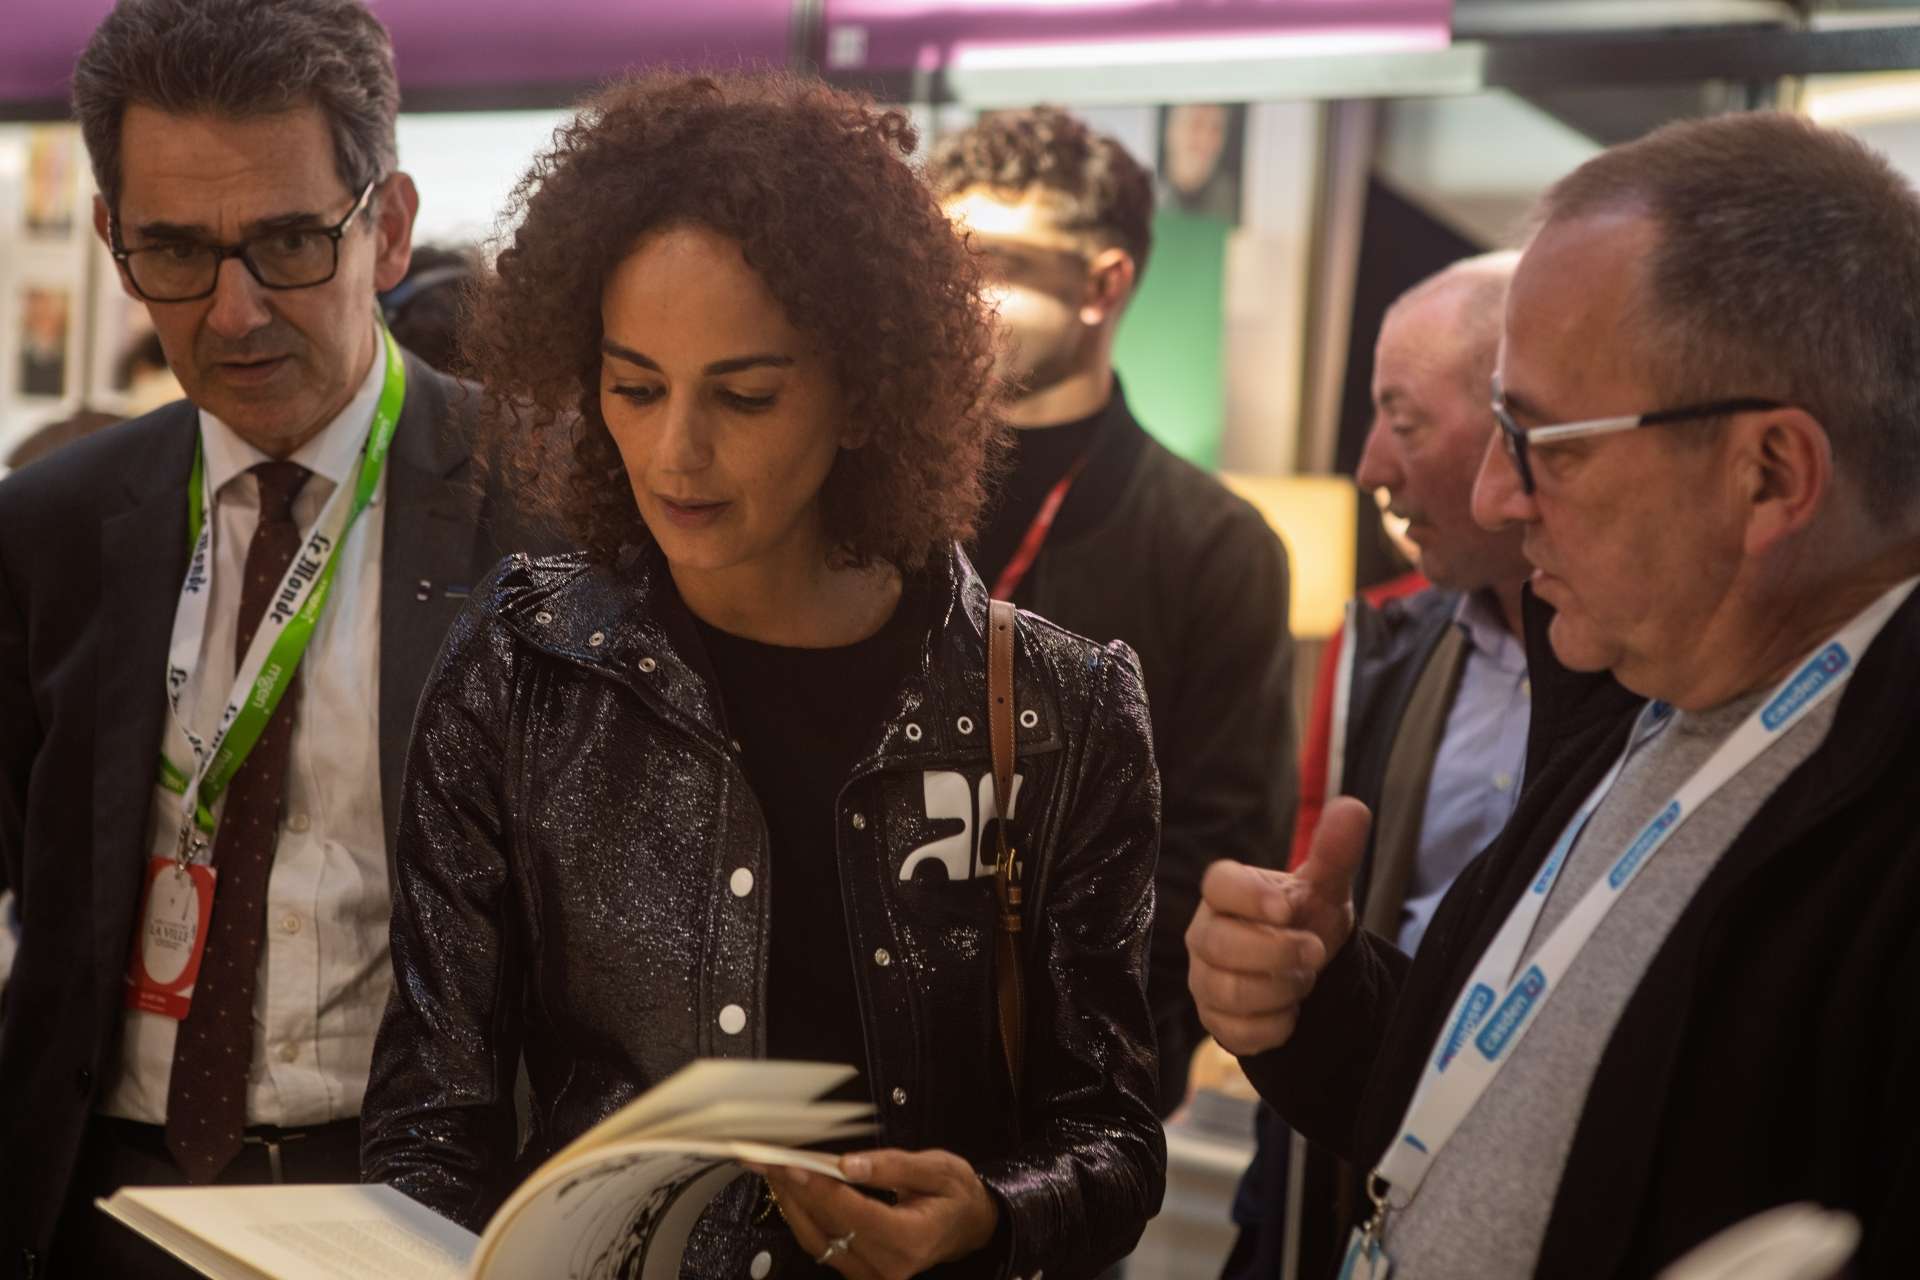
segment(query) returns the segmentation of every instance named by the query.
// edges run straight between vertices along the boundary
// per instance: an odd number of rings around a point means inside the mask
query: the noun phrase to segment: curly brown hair
[[[472,296],[463,342],[468,367],[481,375],[507,434],[496,454],[530,504],[600,560],[611,561],[624,546],[650,540],[599,405],[602,285],[645,235],[675,226],[700,225],[737,241],[793,325],[822,344],[860,446],[840,451],[821,493],[829,542],[848,563],[918,568],[940,546],[971,537],[990,469],[1004,448],[992,362],[992,328],[976,264],[909,163],[917,135],[904,112],[879,110],[867,99],[784,73],[713,75],[653,73],[620,83],[587,102],[518,184],[507,207],[512,239]]]
[[[994,112],[936,144],[928,164],[928,179],[938,197],[944,200],[979,184],[1019,195],[1039,186],[1055,196],[1060,212],[1056,224],[1062,231],[1091,233],[1123,248],[1134,259],[1137,275],[1144,273],[1152,247],[1153,177],[1115,138],[1095,132],[1086,123],[1059,107],[1043,105],[1024,110]]]

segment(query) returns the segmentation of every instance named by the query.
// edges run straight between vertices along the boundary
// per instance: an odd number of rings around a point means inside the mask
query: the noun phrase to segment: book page
[[[841,1064],[738,1059],[730,1060],[703,1059],[693,1062],[597,1124],[546,1162],[556,1167],[593,1148],[621,1140],[648,1136],[652,1127],[687,1112],[719,1102],[790,1104],[809,1103],[858,1074],[855,1068]]]
[[[595,1153],[575,1172],[554,1181],[516,1205],[511,1200],[490,1223],[472,1273],[477,1280],[511,1280],[516,1277],[539,1276],[559,1280],[675,1280],[686,1242],[702,1211],[739,1170],[733,1165],[698,1155],[665,1155],[656,1152],[611,1156]]]
[[[741,1142],[702,1142],[665,1139],[636,1141],[594,1149],[564,1164],[548,1163],[511,1196],[493,1218],[481,1240],[474,1266],[476,1280],[498,1280],[534,1274],[559,1280],[670,1280],[678,1275],[685,1244],[702,1211],[728,1182],[741,1175],[740,1161],[798,1167],[839,1179],[837,1160],[819,1153]]]
[[[633,1135],[653,1140],[682,1137],[705,1140],[746,1140],[790,1146],[809,1145],[848,1135],[874,1131],[872,1105],[858,1102],[808,1102],[799,1104],[750,1101],[724,1101],[697,1107],[649,1126],[644,1134]]]
[[[390,1187],[289,1185],[248,1187],[124,1188],[100,1206],[217,1280],[263,1274],[278,1280],[459,1280],[466,1275],[477,1237]],[[209,1252],[238,1266],[215,1270],[209,1263]]]

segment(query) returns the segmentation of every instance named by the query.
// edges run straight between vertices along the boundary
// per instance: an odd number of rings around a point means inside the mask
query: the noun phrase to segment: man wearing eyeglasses
[[[469,472],[470,394],[390,342],[374,299],[406,272],[417,193],[395,162],[397,87],[387,33],[356,0],[123,0],[95,32],[74,73],[73,98],[100,189],[94,218],[128,292],[144,302],[187,399],[73,446],[0,483],[0,883],[16,892],[22,933],[0,1030],[0,1275],[162,1275],[168,1261],[92,1208],[92,1199],[124,1184],[357,1180],[359,1102],[389,979],[387,855],[399,799],[400,767],[418,688],[465,591],[497,557]]]
[[[1348,1275],[1648,1277],[1726,1227],[1790,1201],[1813,1201],[1855,1216],[1863,1230],[1850,1275],[1912,1274],[1906,1218],[1920,1189],[1920,837],[1912,782],[1920,765],[1920,505],[1920,196],[1880,158],[1853,140],[1786,115],[1746,114],[1674,126],[1594,159],[1551,189],[1511,287],[1493,397],[1501,432],[1482,465],[1473,506],[1482,525],[1518,527],[1533,572],[1525,608],[1534,699],[1525,788],[1507,828],[1454,883],[1413,961],[1355,925],[1350,892],[1368,817],[1355,801],[1335,802],[1297,875],[1217,866],[1189,934],[1196,996],[1205,1022],[1291,1124],[1370,1168],[1371,1220],[1348,1242]]]

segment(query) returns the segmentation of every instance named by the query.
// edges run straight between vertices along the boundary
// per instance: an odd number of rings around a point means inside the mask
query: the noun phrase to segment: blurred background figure
[[[466,291],[482,267],[479,251],[471,246],[416,246],[406,277],[396,286],[378,296],[389,329],[402,346],[442,373],[458,373],[456,331]]]
[[[1322,657],[1301,767],[1302,797],[1290,865],[1303,862],[1325,801],[1339,795],[1357,795],[1379,816],[1355,891],[1362,924],[1412,954],[1453,878],[1503,827],[1518,797],[1531,707],[1526,658],[1519,630],[1520,593],[1529,571],[1515,527],[1489,533],[1474,522],[1470,509],[1474,477],[1496,430],[1489,392],[1508,282],[1519,255],[1499,252],[1455,264],[1407,292],[1389,309],[1375,349],[1372,385],[1375,414],[1355,480],[1388,496],[1388,518],[1402,523],[1421,570],[1360,596]],[[1303,1143],[1263,1104],[1255,1156],[1233,1208],[1242,1232],[1223,1274],[1236,1280],[1272,1280],[1286,1272],[1286,1226],[1297,1222],[1297,1275],[1330,1273],[1360,1200],[1353,1170],[1316,1148],[1289,1165],[1290,1143]]]
[[[1245,105],[1182,103],[1160,109],[1160,189],[1162,205],[1235,224],[1240,220],[1241,184],[1245,123]]]
[[[1183,935],[1207,862],[1224,856],[1278,865],[1291,832],[1295,799],[1286,551],[1254,508],[1153,440],[1131,414],[1112,363],[1113,336],[1150,256],[1153,198],[1150,174],[1118,144],[1063,110],[1044,107],[994,115],[938,144],[928,170],[937,195],[987,267],[1002,334],[1000,372],[1010,385],[1015,457],[969,551],[995,597],[1012,600],[1085,637],[1124,640],[1139,653],[1149,694],[1156,754],[1165,782],[1149,996],[1161,1045],[1159,1107],[1163,1117],[1180,1105],[1200,1027],[1187,990]]]
[[[5,468],[15,470],[76,440],[131,417],[137,417],[181,397],[182,391],[167,362],[156,331],[149,329],[133,339],[116,363],[115,382],[126,389],[126,411],[122,413],[95,408],[84,403],[74,414],[39,428],[16,445],[5,457]]]
[[[18,386],[22,395],[54,398],[64,394],[68,375],[69,330],[71,311],[70,295],[65,289],[36,287],[24,290]]]

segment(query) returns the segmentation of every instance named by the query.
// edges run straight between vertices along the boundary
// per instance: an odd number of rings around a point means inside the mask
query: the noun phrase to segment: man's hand
[[[747,1166],[767,1179],[780,1210],[803,1250],[852,1280],[904,1280],[942,1262],[963,1258],[992,1241],[999,1220],[999,1207],[966,1160],[949,1152],[884,1149],[841,1156],[841,1172],[850,1182],[894,1193],[892,1205],[865,1195],[853,1187],[796,1168]]]
[[[1242,1057],[1284,1045],[1294,1031],[1301,1008],[1320,974],[1352,935],[1355,919],[1352,889],[1364,851],[1372,815],[1361,802],[1344,796],[1326,805],[1306,860],[1293,874],[1222,860],[1209,867],[1202,884],[1202,902],[1185,935],[1190,958],[1189,986],[1205,1028],[1229,1051]]]

